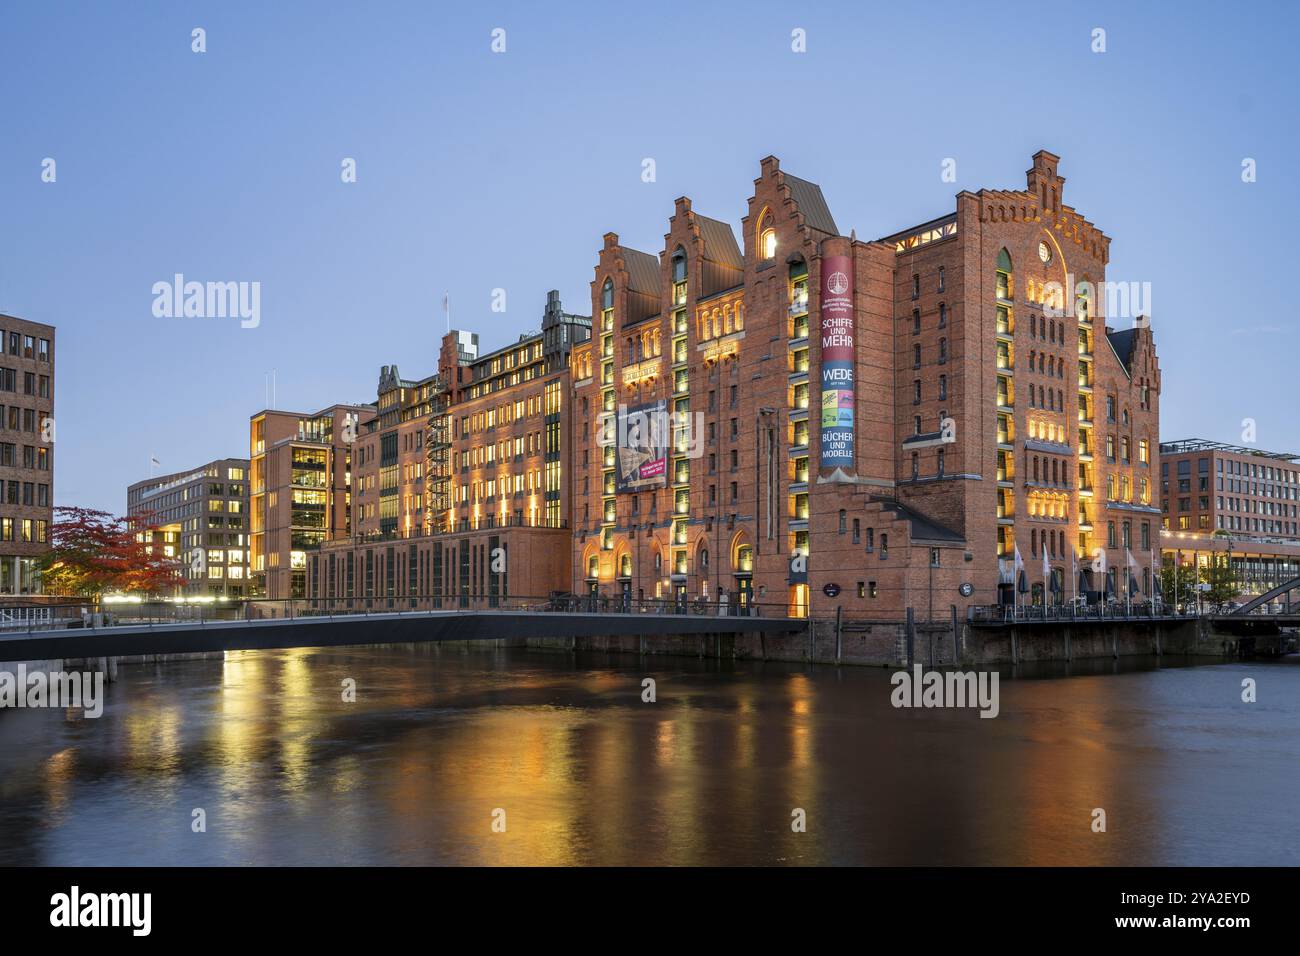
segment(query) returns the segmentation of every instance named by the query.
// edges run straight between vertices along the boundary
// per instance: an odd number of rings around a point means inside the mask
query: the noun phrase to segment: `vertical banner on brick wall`
[[[854,325],[852,263],[849,256],[833,255],[822,259],[820,296],[821,334],[821,427],[820,466],[824,468],[842,468],[851,473],[854,469]]]

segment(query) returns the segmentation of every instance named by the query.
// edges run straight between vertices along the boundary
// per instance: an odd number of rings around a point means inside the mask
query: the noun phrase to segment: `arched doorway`
[[[618,586],[619,602],[619,610],[625,613],[630,612],[632,608],[632,593],[633,559],[630,551],[622,551],[616,558],[616,578]]]
[[[734,603],[738,614],[747,615],[751,612],[753,605],[753,572],[754,568],[753,548],[745,534],[741,532],[733,539],[731,553],[731,565],[734,584]]]

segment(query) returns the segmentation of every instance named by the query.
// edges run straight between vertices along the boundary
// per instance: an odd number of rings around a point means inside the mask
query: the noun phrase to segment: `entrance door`
[[[736,590],[737,600],[737,614],[746,615],[750,614],[753,598],[753,583],[751,577],[738,577]]]

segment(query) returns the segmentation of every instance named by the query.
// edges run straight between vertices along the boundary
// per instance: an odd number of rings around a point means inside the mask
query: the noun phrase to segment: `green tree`
[[[1175,576],[1175,567],[1172,560],[1166,560],[1162,565],[1160,571],[1160,584],[1164,603],[1168,606],[1184,605],[1189,606],[1196,602],[1196,592],[1194,586],[1196,577],[1193,569],[1188,567],[1179,568]],[[1177,578],[1177,586],[1175,589],[1175,578]]]
[[[1205,585],[1204,598],[1207,603],[1218,609],[1238,597],[1239,591],[1235,573],[1231,567],[1227,554],[1212,554],[1209,561],[1200,571],[1200,582]]]

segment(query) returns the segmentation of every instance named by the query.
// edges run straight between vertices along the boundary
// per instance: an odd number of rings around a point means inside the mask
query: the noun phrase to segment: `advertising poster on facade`
[[[820,464],[822,468],[841,468],[851,472],[854,468],[854,326],[852,264],[848,255],[825,256],[822,263],[820,301],[821,327],[821,429]]]
[[[671,424],[666,400],[660,400],[633,406],[620,406],[617,417],[616,446],[616,494],[666,487],[671,430]]]

